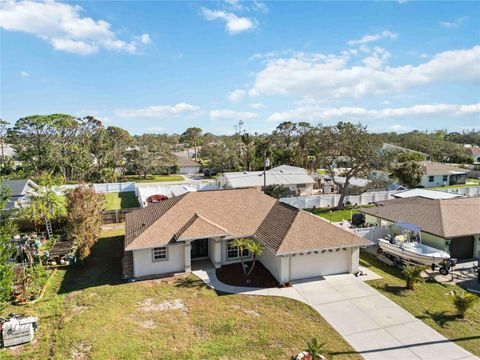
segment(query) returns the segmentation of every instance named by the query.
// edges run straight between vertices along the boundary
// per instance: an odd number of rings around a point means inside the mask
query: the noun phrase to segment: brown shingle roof
[[[464,153],[467,155],[480,155],[480,147],[468,147],[464,148]]]
[[[233,238],[253,236],[257,238],[277,254],[284,254],[342,246],[366,246],[369,242],[304,211],[279,202],[272,198],[254,189],[236,189],[198,192],[190,192],[178,198],[171,199],[128,214],[126,221],[127,223],[126,250],[149,248],[187,239],[204,238],[216,236],[225,236]],[[150,214],[150,207],[161,205],[152,209]]]
[[[467,173],[468,170],[460,168],[455,167],[447,164],[440,163],[429,161],[422,161],[420,162],[422,173],[427,176],[442,175],[447,175],[451,173]]]
[[[408,198],[391,200],[379,202],[378,207],[372,208],[362,209],[362,212],[391,221],[398,222],[409,222],[417,225],[424,231],[441,237],[448,238],[480,234],[480,197],[459,198],[445,199],[430,199],[419,197]]]
[[[175,164],[180,167],[191,167],[200,166],[200,164],[188,158],[176,155]]]

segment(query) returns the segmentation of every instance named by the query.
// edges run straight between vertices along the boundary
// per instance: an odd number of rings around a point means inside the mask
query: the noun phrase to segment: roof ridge
[[[280,252],[280,251],[285,240],[292,229],[292,227],[296,220],[298,216],[303,210],[299,208],[297,208],[289,204],[284,203],[277,200],[276,206],[278,204],[283,205],[287,205],[286,207],[294,211],[295,212],[291,222],[290,221],[284,234],[279,244],[277,249],[277,253]]]
[[[441,227],[440,231],[443,237],[444,235],[445,237],[445,231],[443,209],[443,202],[438,199],[437,200],[440,214],[440,227]]]

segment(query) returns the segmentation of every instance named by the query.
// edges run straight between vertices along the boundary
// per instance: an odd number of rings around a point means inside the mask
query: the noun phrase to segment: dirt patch
[[[151,298],[148,298],[144,300],[144,301],[137,304],[143,312],[162,311],[185,309],[185,306],[182,299],[175,299],[171,301],[165,301],[161,303],[157,304],[155,304]]]
[[[246,287],[269,288],[278,286],[278,283],[271,273],[258,261],[255,264],[252,274],[249,278],[246,277],[243,271],[241,263],[225,265],[218,269],[216,271],[217,278],[222,282],[229,285]],[[247,262],[246,265],[251,266],[252,262]]]
[[[72,312],[74,314],[79,314],[83,312],[88,309],[88,306],[80,305],[75,305],[74,307],[73,305]]]
[[[254,310],[246,309],[242,311],[245,311],[243,312],[254,317],[256,317],[260,316],[260,313],[259,313]]]
[[[90,352],[91,354],[92,346],[84,343],[80,343],[73,349],[71,353],[70,360],[84,360],[91,359]]]

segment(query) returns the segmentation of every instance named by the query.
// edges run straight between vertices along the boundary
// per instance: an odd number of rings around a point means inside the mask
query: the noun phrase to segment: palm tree
[[[256,258],[263,252],[264,246],[261,244],[250,238],[238,238],[233,241],[232,244],[237,247],[238,247],[239,251],[240,259],[245,276],[249,277],[251,275],[256,262]],[[244,263],[244,259],[243,252],[247,249],[252,255],[252,264],[248,272]]]
[[[407,289],[412,290],[414,290],[415,284],[423,281],[423,276],[422,278],[421,274],[426,268],[427,267],[421,266],[407,265],[402,272],[404,276],[406,281],[406,285]]]
[[[451,295],[453,296],[452,301],[457,311],[457,317],[463,319],[466,313],[474,304],[478,300],[478,296],[464,291],[458,292],[452,290]]]

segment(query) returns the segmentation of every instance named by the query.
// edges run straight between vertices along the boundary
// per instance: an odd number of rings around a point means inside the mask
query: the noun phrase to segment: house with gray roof
[[[460,184],[465,184],[466,182],[468,170],[452,166],[447,164],[429,161],[421,161],[420,163],[422,174],[420,182],[419,187],[429,188],[433,187],[446,186]]]
[[[251,259],[251,254],[247,251],[241,252],[232,240],[246,237],[255,239],[266,247],[258,259],[281,284],[293,280],[339,273],[352,273],[358,271],[359,255],[359,247],[370,245],[370,242],[315,215],[283,203],[255,189],[232,189],[211,191],[189,192],[170,199],[155,203],[126,215],[126,230],[123,261],[123,273],[126,278],[139,278],[150,276],[190,272],[193,262],[198,260],[209,261],[217,268],[229,264],[239,262],[242,258],[247,261]]]
[[[312,176],[309,175],[305,169],[298,167],[286,165],[283,165],[267,170],[264,177],[264,171],[226,172],[223,177],[219,182],[223,183],[225,188],[230,189],[255,188],[259,191],[263,187],[265,182],[267,186],[272,185],[281,185],[289,188],[294,195],[310,195],[312,194],[315,181]]]
[[[462,260],[463,259],[480,258],[480,197],[468,197],[440,198],[434,199],[417,196],[378,202],[376,207],[359,210],[366,215],[365,219],[366,223],[379,227],[389,227],[393,224],[401,222],[415,224],[421,228],[421,236],[422,242],[428,245],[450,253],[452,257]]]
[[[29,179],[22,179],[14,180],[4,179],[0,181],[0,186],[3,187],[8,188],[10,193],[10,197],[4,209],[1,209],[8,211],[22,208],[30,203],[30,195],[38,190],[39,186]]]

